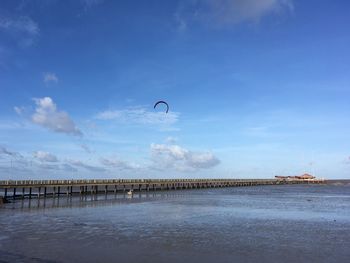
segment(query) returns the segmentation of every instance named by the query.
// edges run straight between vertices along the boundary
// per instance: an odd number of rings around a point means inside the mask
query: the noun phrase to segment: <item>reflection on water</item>
[[[88,207],[104,206],[108,206],[123,203],[133,203],[159,199],[163,199],[174,197],[180,197],[184,195],[179,191],[175,192],[162,192],[144,193],[146,192],[133,193],[132,195],[124,194],[108,194],[69,196],[57,196],[53,198],[42,198],[44,197],[28,199],[30,198],[20,199],[14,201],[10,199],[11,203],[3,207],[3,209],[21,209],[22,211],[27,209],[38,209],[61,208]]]
[[[350,242],[350,187],[332,186],[296,186],[269,186],[192,190],[144,193],[136,193],[131,196],[120,194],[50,198],[44,199],[18,200],[0,208],[0,262],[165,262],[329,262],[348,262]]]

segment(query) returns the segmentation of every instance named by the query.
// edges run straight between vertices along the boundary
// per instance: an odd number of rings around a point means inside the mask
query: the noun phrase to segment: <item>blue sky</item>
[[[71,1],[24,1],[0,1],[0,179],[103,178],[188,178],[209,177],[232,178],[270,178],[277,174],[292,175],[308,172],[327,178],[350,178],[350,63],[349,2],[330,0],[320,1],[272,0],[132,1],[91,0]],[[165,115],[162,105],[153,110],[153,104],[161,98],[170,104],[170,112]]]

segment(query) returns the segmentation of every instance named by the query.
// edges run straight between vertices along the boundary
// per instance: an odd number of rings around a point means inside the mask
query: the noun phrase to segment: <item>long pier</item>
[[[186,189],[209,188],[232,187],[267,185],[296,184],[321,184],[325,180],[289,180],[267,179],[98,179],[96,180],[14,180],[0,181],[0,199],[4,201],[11,199],[16,199],[38,197],[54,197],[62,195],[81,195],[107,193],[117,193],[129,191],[152,191],[173,190]]]

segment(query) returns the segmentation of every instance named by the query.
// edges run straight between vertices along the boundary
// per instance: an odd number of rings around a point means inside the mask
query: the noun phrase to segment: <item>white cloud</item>
[[[347,157],[347,158],[343,160],[343,164],[350,165],[350,156]]]
[[[13,17],[7,16],[1,16],[0,14],[0,30],[6,31],[10,35],[16,39],[19,40],[19,44],[23,46],[29,46],[33,43],[35,38],[39,33],[39,27],[37,23],[33,21],[30,17],[26,16]]]
[[[183,32],[187,30],[188,27],[186,19],[179,14],[180,13],[175,13],[174,18],[175,16],[175,20],[177,24],[177,28],[179,32]]]
[[[42,126],[48,129],[56,132],[69,134],[73,135],[82,136],[82,133],[77,127],[66,112],[62,111],[58,111],[56,105],[50,97],[45,97],[43,98],[34,99],[36,106],[35,112],[31,118],[34,123]]]
[[[175,14],[175,18],[181,29],[190,22],[200,22],[212,26],[228,26],[246,22],[258,22],[262,17],[273,14],[279,14],[285,11],[293,11],[294,8],[292,0],[205,0],[201,1],[184,2],[180,7],[179,11]]]
[[[114,158],[112,159],[105,158],[101,158],[100,160],[103,165],[106,166],[122,170],[130,170],[139,169],[140,167],[139,165]]]
[[[166,138],[165,141],[166,143],[171,144],[175,144],[178,140],[179,139],[171,136],[170,136]]]
[[[199,169],[204,169],[211,168],[219,164],[220,162],[212,153],[208,152],[194,152],[186,149],[177,145],[155,144],[151,144],[151,152],[153,159],[154,164],[152,168],[161,169],[174,169],[180,171],[193,171]]]
[[[56,83],[58,82],[58,78],[55,73],[53,73],[47,72],[46,74],[45,72],[43,79],[44,83],[49,84],[47,83],[53,82],[51,83]]]
[[[191,153],[188,161],[191,167],[198,168],[210,168],[219,164],[220,162],[212,153],[208,152],[204,152],[200,153]]]
[[[83,168],[92,172],[105,172],[106,170],[105,168],[96,166],[89,165],[79,160],[68,160],[69,164],[74,166]]]
[[[22,115],[25,109],[24,107],[19,107],[15,106],[14,109],[14,110],[18,115]]]
[[[179,117],[179,113],[173,112],[168,112],[167,114],[163,112],[157,112],[149,111],[145,108],[139,107],[134,108],[130,108],[122,110],[108,110],[97,114],[96,119],[103,120],[114,120],[128,123],[145,124],[165,124],[169,125],[177,122]]]
[[[173,159],[178,160],[182,160],[186,158],[186,156],[189,152],[188,150],[181,147],[177,145],[173,145],[155,144],[151,144],[151,148],[152,154],[156,154],[159,155],[164,154],[169,156]]]
[[[37,35],[39,32],[39,28],[36,22],[34,22],[31,18],[26,16],[16,17],[10,17],[0,16],[0,29],[12,31],[16,31],[23,32],[33,35]]]
[[[41,151],[37,151],[33,153],[33,156],[37,159],[42,162],[58,162],[58,158],[54,155],[48,152]]]

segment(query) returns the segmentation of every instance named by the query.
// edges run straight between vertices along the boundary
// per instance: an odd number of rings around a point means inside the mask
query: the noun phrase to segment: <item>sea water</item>
[[[217,262],[349,262],[350,256],[350,185],[282,185],[274,186],[241,187],[137,193],[131,196],[120,194],[50,198],[44,199],[19,200],[0,206],[0,262]]]

